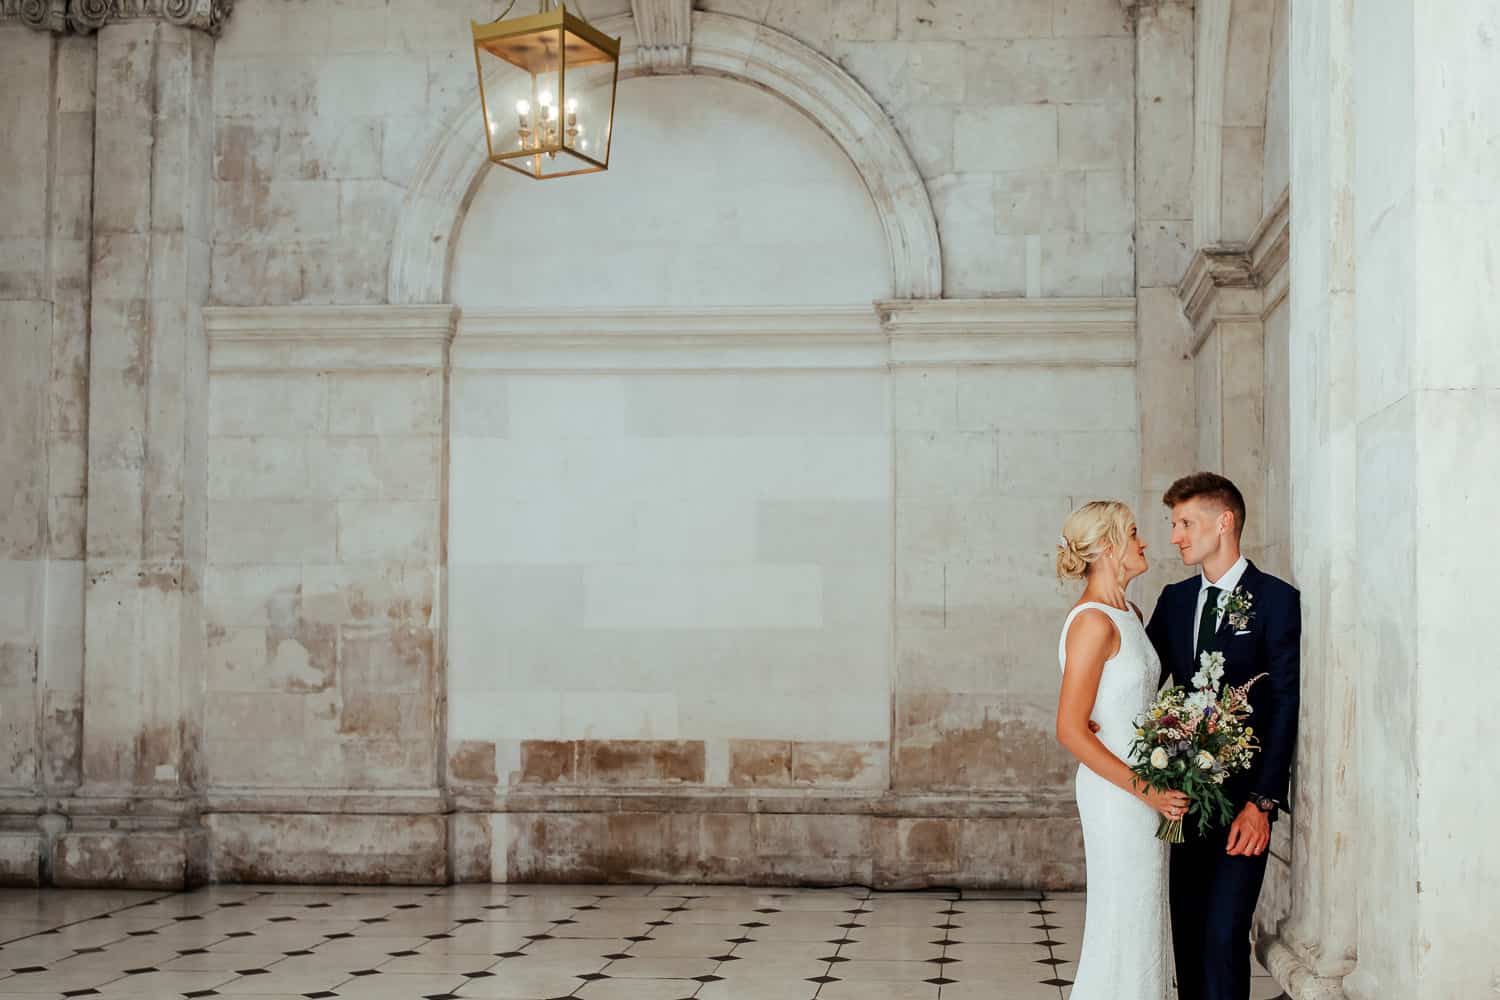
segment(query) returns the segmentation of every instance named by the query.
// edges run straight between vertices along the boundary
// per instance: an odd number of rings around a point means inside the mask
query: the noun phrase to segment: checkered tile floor
[[[1083,897],[997,892],[880,893],[862,889],[769,889],[717,886],[482,886],[400,889],[221,886],[184,894],[0,889],[0,1000],[70,997],[149,998],[243,997],[276,1000],[351,997],[360,1000],[443,1000],[466,997],[514,1000],[943,1000],[1065,1000],[1082,936]],[[1256,979],[1255,1000],[1280,996],[1270,979]]]

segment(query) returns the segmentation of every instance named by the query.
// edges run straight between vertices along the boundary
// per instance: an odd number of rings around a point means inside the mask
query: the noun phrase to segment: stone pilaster
[[[1355,437],[1357,560],[1350,584],[1357,589],[1354,743],[1347,759],[1359,788],[1358,878],[1340,887],[1359,899],[1357,967],[1344,981],[1345,993],[1360,1000],[1391,996],[1474,997],[1495,994],[1500,978],[1490,916],[1500,892],[1500,860],[1492,846],[1500,805],[1477,789],[1494,787],[1498,769],[1486,746],[1500,685],[1494,663],[1488,577],[1489,531],[1500,481],[1500,304],[1492,293],[1500,257],[1500,163],[1483,152],[1500,146],[1500,110],[1488,97],[1500,83],[1500,68],[1490,50],[1495,24],[1493,3],[1457,0],[1439,5],[1398,0],[1379,7],[1347,3],[1352,40],[1353,221],[1345,251],[1353,254],[1353,329],[1357,331]]]
[[[204,521],[206,350],[200,310],[208,295],[212,151],[211,38],[173,18],[106,23],[97,37],[99,95],[95,147],[90,376],[90,413],[85,601],[83,785],[72,805],[71,827],[54,851],[54,878],[60,883],[180,887],[202,877],[204,840],[196,822],[203,680],[201,579],[204,561]]]
[[[89,286],[88,245],[92,185],[93,51],[92,41],[0,27],[0,91],[25,96],[0,115],[0,129],[7,137],[0,158],[0,303],[0,462],[13,484],[0,518],[0,589],[7,597],[0,624],[0,883],[33,884],[46,877],[45,856],[57,798],[78,784],[82,648],[82,519],[84,490]]]
[[[1175,478],[1195,470],[1195,394],[1191,329],[1183,316],[1174,290],[1189,261],[1192,224],[1191,183],[1193,140],[1193,6],[1191,2],[1129,2],[1136,27],[1136,201],[1137,395],[1141,445],[1140,492],[1136,499],[1139,526],[1149,545],[1152,569],[1136,587],[1135,596],[1149,610],[1163,586],[1183,574],[1179,558],[1168,543],[1170,532],[1160,497]]]
[[[1294,997],[1313,999],[1342,997],[1341,979],[1353,966],[1357,947],[1359,885],[1373,883],[1356,847],[1368,835],[1357,812],[1354,681],[1364,668],[1359,655],[1358,497],[1354,310],[1352,57],[1350,36],[1352,0],[1293,7],[1291,32],[1300,41],[1291,51],[1291,182],[1294,194],[1289,214],[1289,234],[1298,251],[1286,270],[1299,293],[1290,300],[1289,391],[1292,569],[1303,595],[1302,712],[1289,822],[1291,849],[1287,866],[1272,861],[1256,927],[1257,951],[1262,962]]]

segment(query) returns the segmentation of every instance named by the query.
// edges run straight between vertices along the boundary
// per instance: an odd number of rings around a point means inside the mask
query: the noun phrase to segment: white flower
[[[1206,751],[1201,751],[1196,758],[1196,762],[1201,770],[1211,770],[1214,765],[1214,757]]]
[[[1200,655],[1200,670],[1193,676],[1192,681],[1195,688],[1203,689],[1219,683],[1224,675],[1225,663],[1223,653],[1216,651],[1210,652],[1206,651]]]
[[[1163,769],[1167,766],[1169,759],[1167,752],[1164,748],[1159,747],[1154,749],[1150,756],[1150,762],[1153,767],[1159,769]]]

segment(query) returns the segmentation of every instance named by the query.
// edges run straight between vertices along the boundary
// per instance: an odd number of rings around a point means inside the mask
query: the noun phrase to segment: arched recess
[[[1247,241],[1261,217],[1263,162],[1276,0],[1199,0],[1196,6],[1194,206],[1195,246]]]
[[[940,298],[942,288],[939,238],[927,190],[906,147],[882,109],[852,77],[834,63],[788,35],[738,17],[694,11],[690,72],[723,76],[756,86],[788,102],[824,129],[851,159],[874,201],[889,246],[894,297],[906,299]],[[473,131],[481,112],[477,89],[472,99],[451,116],[419,168],[396,226],[388,276],[388,300],[391,305],[447,302],[450,260],[455,238],[469,202],[490,163],[482,156]],[[621,79],[648,72],[636,59],[634,20],[626,16],[598,22],[601,29],[622,36]]]

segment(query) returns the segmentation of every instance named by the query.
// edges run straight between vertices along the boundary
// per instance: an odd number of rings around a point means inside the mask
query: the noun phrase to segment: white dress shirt
[[[1200,588],[1195,608],[1192,626],[1193,630],[1193,641],[1191,649],[1198,649],[1198,628],[1201,621],[1208,588],[1212,586],[1221,589],[1220,601],[1237,587],[1248,565],[1247,559],[1242,555],[1218,581],[1210,581],[1205,573],[1200,570]],[[1215,618],[1215,630],[1222,624],[1223,611],[1221,606]]]

